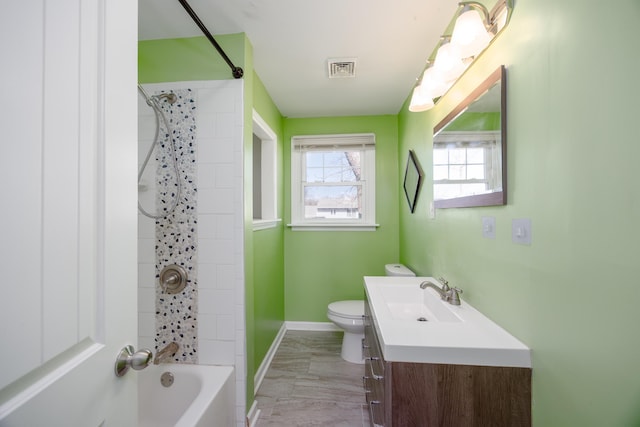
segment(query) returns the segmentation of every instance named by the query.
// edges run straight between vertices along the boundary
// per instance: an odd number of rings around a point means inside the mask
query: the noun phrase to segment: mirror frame
[[[413,150],[409,150],[409,151],[403,184],[405,194],[409,207],[410,212],[414,213],[418,197],[422,183],[424,174],[422,169]],[[416,175],[417,175],[417,180],[412,179],[409,183],[409,178]]]
[[[433,137],[460,114],[470,105],[484,94],[497,82],[501,81],[501,115],[500,120],[502,167],[502,190],[489,193],[468,196],[464,196],[448,199],[433,200],[435,208],[450,208],[473,207],[507,205],[507,153],[506,149],[507,135],[507,120],[506,89],[507,85],[506,76],[506,69],[504,64],[497,69],[483,82],[474,90],[457,106],[440,121],[433,129]]]

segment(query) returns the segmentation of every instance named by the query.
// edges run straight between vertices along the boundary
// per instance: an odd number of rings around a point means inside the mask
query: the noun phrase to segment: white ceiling
[[[213,35],[245,32],[254,48],[254,68],[282,114],[288,117],[310,117],[360,115],[397,114],[412,88],[434,47],[456,10],[457,0],[189,0],[190,5]],[[201,32],[177,0],[139,0],[139,40],[203,36]],[[328,79],[327,62],[328,58],[357,58],[356,78]],[[212,46],[211,55],[219,55]]]

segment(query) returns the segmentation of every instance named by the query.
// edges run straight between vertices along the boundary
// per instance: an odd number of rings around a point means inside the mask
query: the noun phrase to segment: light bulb
[[[415,87],[413,91],[412,97],[410,102],[409,111],[414,112],[420,112],[425,111],[433,107],[434,105],[433,99],[431,95],[425,91],[421,84]]]
[[[437,70],[433,67],[429,67],[423,74],[421,82],[421,86],[427,90],[432,96],[434,98],[442,96],[450,87],[437,72]]]
[[[479,12],[473,9],[463,13],[457,18],[451,39],[451,44],[456,46],[461,57],[464,58],[475,56],[481,52],[491,41],[491,37],[487,31]]]
[[[451,43],[446,43],[439,48],[436,54],[435,62],[433,67],[436,73],[439,74],[444,82],[449,82],[458,78],[466,68],[465,64],[462,61],[462,57],[457,46]]]

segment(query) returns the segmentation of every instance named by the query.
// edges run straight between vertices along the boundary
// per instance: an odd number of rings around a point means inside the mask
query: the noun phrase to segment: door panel
[[[0,78],[8,86],[0,106],[0,118],[5,138],[0,163],[1,218],[6,230],[0,263],[4,284],[0,307],[0,341],[4,350],[0,355],[0,424],[4,426],[47,425],[83,426],[92,425],[136,425],[136,385],[135,372],[118,379],[114,374],[115,357],[124,345],[137,343],[136,258],[137,215],[136,210],[137,107],[136,88],[137,3],[126,0],[61,0],[54,2],[30,0],[6,4],[0,17],[0,53],[3,59]]]

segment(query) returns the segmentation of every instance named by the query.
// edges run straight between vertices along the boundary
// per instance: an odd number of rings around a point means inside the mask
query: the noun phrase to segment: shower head
[[[153,101],[159,101],[163,99],[163,98],[167,100],[170,104],[174,104],[177,100],[177,96],[172,92],[168,93],[164,93],[157,95],[149,96],[142,86],[138,82],[138,88],[144,97],[147,104],[151,107],[153,107]]]
[[[156,95],[152,96],[153,99],[160,100],[165,99],[171,104],[175,103],[177,100],[177,96],[173,93],[162,93],[164,94]]]

